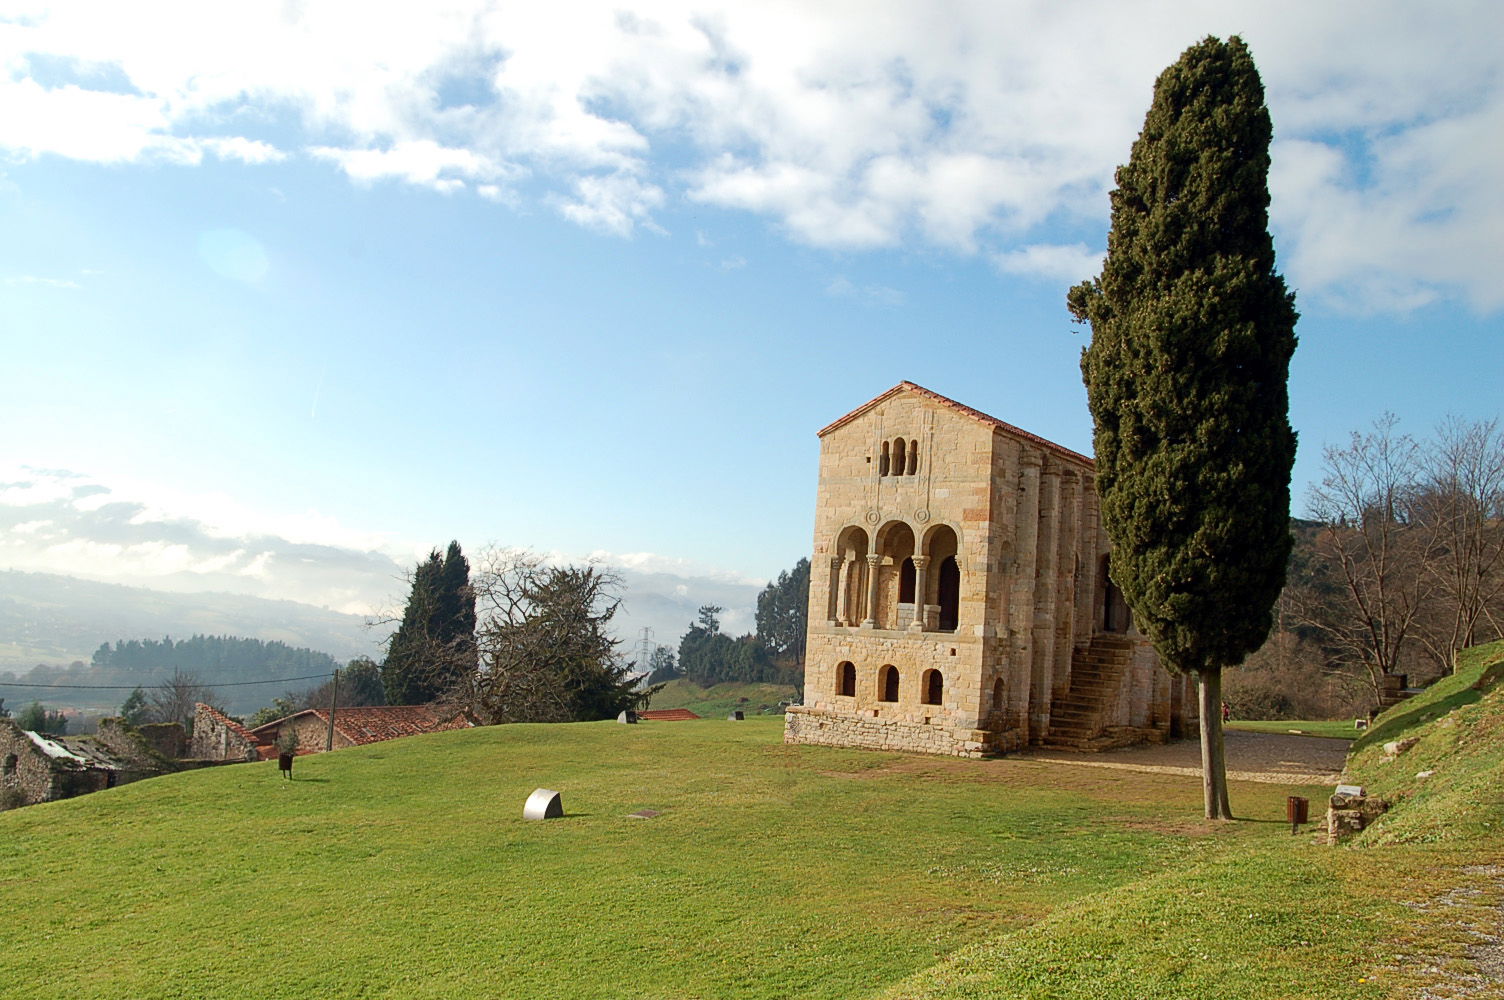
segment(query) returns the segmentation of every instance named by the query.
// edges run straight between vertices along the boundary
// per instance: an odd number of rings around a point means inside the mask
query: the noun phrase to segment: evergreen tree
[[[658,685],[682,676],[682,672],[677,668],[675,654],[671,648],[663,645],[657,645],[652,652],[647,666],[648,674],[646,682],[648,686]]]
[[[784,571],[759,594],[756,613],[757,637],[770,659],[797,682],[802,680],[807,626],[810,574],[810,564],[808,558],[800,558],[791,571]]]
[[[390,639],[381,678],[388,705],[424,704],[443,696],[475,672],[478,663],[475,642],[475,595],[469,581],[469,565],[456,542],[451,542],[445,557],[435,549],[413,572],[411,591],[400,626]]]
[[[1297,316],[1292,297],[1278,273],[1268,226],[1270,121],[1256,67],[1243,41],[1209,38],[1190,48],[1156,80],[1153,102],[1127,164],[1117,170],[1108,253],[1101,275],[1070,290],[1071,313],[1092,326],[1092,345],[1083,353],[1082,368],[1095,425],[1096,472],[1104,525],[1113,543],[1112,576],[1167,667],[1196,675],[1199,693],[1206,816],[1230,819],[1222,744],[1220,704],[1221,669],[1241,663],[1268,635],[1290,548],[1288,487],[1296,440],[1288,422],[1287,378]]]
[[[137,686],[127,697],[119,709],[119,717],[128,725],[137,726],[143,723],[146,719],[148,708],[146,695],[141,687]]]
[[[67,735],[68,721],[62,710],[50,711],[38,702],[34,702],[18,713],[15,720],[17,725],[23,730],[28,730],[39,734],[58,735]]]

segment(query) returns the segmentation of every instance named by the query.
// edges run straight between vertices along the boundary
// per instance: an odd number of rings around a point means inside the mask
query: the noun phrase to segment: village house
[[[43,734],[21,729],[12,719],[0,719],[0,808],[22,806],[68,798],[171,772],[178,768],[154,746],[151,739],[117,719],[104,719],[95,737],[71,737]],[[181,738],[181,727],[174,727]]]
[[[249,731],[247,735],[258,746],[275,747],[283,733],[290,731],[297,735],[297,753],[313,753],[364,745],[420,734],[470,728],[478,725],[478,720],[467,710],[451,706],[424,705],[338,708],[334,711],[332,742],[330,747],[330,714],[328,709],[307,709]]]
[[[785,741],[926,752],[971,757],[1043,744],[1093,748],[1190,736],[1196,731],[1195,698],[1187,680],[1164,670],[1147,640],[1134,629],[1121,595],[1110,579],[1110,546],[1100,523],[1092,459],[906,381],[822,429],[811,576],[804,704],[787,710]]]

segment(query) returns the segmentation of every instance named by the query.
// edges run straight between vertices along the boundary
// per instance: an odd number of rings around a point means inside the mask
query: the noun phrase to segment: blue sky
[[[1090,422],[1076,360],[1088,334],[1065,313],[1064,290],[1100,267],[1113,167],[1127,157],[1159,71],[1204,34],[1243,34],[1262,70],[1275,123],[1273,232],[1302,316],[1291,382],[1292,421],[1300,435],[1294,507],[1320,472],[1320,450],[1389,410],[1418,435],[1450,413],[1474,420],[1499,414],[1504,298],[1504,60],[1497,51],[1504,15],[1495,3],[1151,3],[621,4],[518,10],[469,1],[398,13],[363,4],[122,3],[10,4],[0,18],[0,322],[7,360],[0,372],[0,567],[73,573],[174,589],[231,589],[363,611],[398,593],[391,571],[450,538],[603,559],[639,570],[760,582],[809,552],[818,428],[906,378],[1076,449],[1090,452]]]

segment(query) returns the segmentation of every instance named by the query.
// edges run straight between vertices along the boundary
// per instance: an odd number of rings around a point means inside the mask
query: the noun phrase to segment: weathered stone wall
[[[986,734],[980,731],[921,724],[902,719],[817,711],[801,706],[792,706],[786,714],[785,742],[792,744],[817,744],[927,753],[967,757],[981,757],[987,748],[983,741]]]
[[[210,706],[198,704],[196,710],[189,752],[192,757],[201,760],[224,761],[253,761],[260,758],[254,743],[244,729]]]
[[[328,740],[328,722],[312,714],[293,717],[283,723],[284,727],[290,726],[297,735],[299,752],[321,752],[325,750]],[[339,749],[355,745],[337,730],[334,736],[333,749]],[[280,726],[278,730],[279,736],[284,729]]]
[[[176,722],[169,723],[153,723],[140,726],[138,731],[142,737],[156,752],[169,759],[177,759],[187,756],[188,740],[182,725]]]
[[[12,720],[0,718],[0,804],[27,805],[50,800],[53,790],[53,771],[47,758]]]

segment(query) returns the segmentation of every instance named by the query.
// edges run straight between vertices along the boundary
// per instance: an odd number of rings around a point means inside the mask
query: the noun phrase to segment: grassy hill
[[[662,690],[654,696],[649,707],[654,709],[687,708],[704,718],[719,717],[723,719],[731,712],[739,709],[748,715],[757,714],[773,714],[783,718],[780,703],[795,699],[795,688],[787,685],[764,684],[722,683],[705,689],[683,677],[666,683]]]
[[[780,744],[781,716],[726,722],[509,726],[435,735],[298,760],[296,781],[279,780],[273,764],[248,764],[173,776],[0,815],[0,912],[9,930],[0,957],[0,995],[91,997],[334,997],[971,998],[1413,997],[1423,964],[1468,969],[1467,946],[1441,906],[1434,921],[1407,904],[1454,888],[1462,870],[1504,861],[1494,827],[1471,823],[1458,839],[1371,833],[1351,847],[1322,848],[1282,823],[1286,794],[1308,794],[1317,813],[1327,789],[1234,782],[1233,799],[1245,823],[1203,824],[1197,779],[1015,759],[975,762]],[[530,823],[519,818],[527,793],[539,785],[563,791],[565,819]],[[1386,822],[1423,803],[1419,792],[1402,801]],[[1474,706],[1498,712],[1490,695]]]

